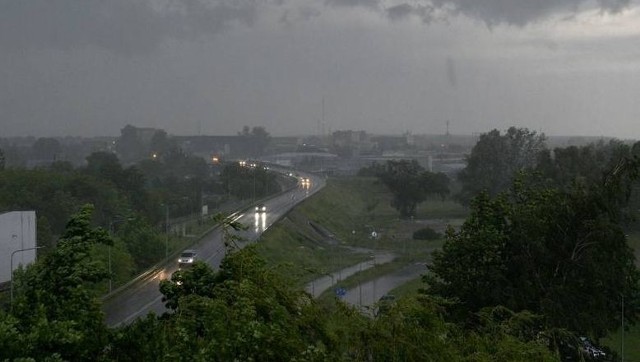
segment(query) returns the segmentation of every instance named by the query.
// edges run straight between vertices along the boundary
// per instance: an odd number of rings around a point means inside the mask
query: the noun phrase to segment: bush
[[[442,234],[439,233],[432,229],[428,227],[417,230],[417,231],[414,232],[412,238],[415,240],[434,240],[442,238]]]

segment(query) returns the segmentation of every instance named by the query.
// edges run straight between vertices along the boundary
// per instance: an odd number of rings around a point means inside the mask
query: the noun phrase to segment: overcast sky
[[[449,120],[451,134],[468,134],[517,126],[555,135],[599,135],[636,139],[640,133],[640,3],[635,0],[145,0],[0,0],[0,136],[78,136],[117,135],[126,124],[162,128],[173,134],[235,134],[244,125],[265,127],[272,135],[296,135],[349,129],[380,133],[444,134]]]

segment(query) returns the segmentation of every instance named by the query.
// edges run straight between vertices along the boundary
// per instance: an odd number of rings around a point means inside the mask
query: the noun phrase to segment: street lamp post
[[[624,362],[624,314],[624,293],[620,296],[622,297],[621,312],[621,361]]]
[[[362,291],[361,287],[362,285],[362,281],[360,281],[358,285],[359,293],[359,307],[362,308]],[[359,272],[362,273],[362,261],[359,265]]]
[[[165,222],[165,260],[169,259],[168,258],[168,251],[169,231],[169,205],[165,203],[166,212],[165,217],[166,215]]]
[[[112,246],[108,244],[108,262],[109,284],[109,292],[112,292],[112,271],[111,250]],[[123,219],[118,219],[112,220],[109,224],[109,236],[113,236],[115,232],[114,229],[114,225],[121,222],[128,221],[132,220],[132,218],[121,218]]]
[[[251,201],[255,202],[256,198],[256,171],[255,167],[252,171],[253,175],[253,200]]]
[[[19,249],[12,252],[10,258],[10,273],[11,271],[10,280],[11,288],[10,295],[10,299],[11,309],[13,306],[13,297],[14,293],[13,292],[14,288],[13,281],[13,271],[14,273],[13,266],[13,257],[16,253],[44,248],[44,246],[39,246],[35,247],[22,249]]]

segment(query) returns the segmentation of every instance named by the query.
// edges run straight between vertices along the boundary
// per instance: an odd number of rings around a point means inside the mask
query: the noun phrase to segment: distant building
[[[202,157],[206,159],[210,159],[212,155],[218,155],[223,156],[228,159],[232,158],[249,157],[253,152],[254,147],[252,138],[240,136],[207,136],[201,135],[199,136],[175,136],[173,137],[181,148],[187,153]]]
[[[375,144],[371,141],[371,137],[364,131],[359,131],[345,130],[343,131],[335,131],[332,135],[332,148],[335,153],[344,158],[356,157],[365,154],[371,154],[375,148]]]
[[[27,265],[36,260],[36,249],[16,252],[19,250],[36,248],[36,215],[35,211],[14,211],[0,214],[0,284],[5,283],[11,280],[11,264],[14,270],[20,265]]]

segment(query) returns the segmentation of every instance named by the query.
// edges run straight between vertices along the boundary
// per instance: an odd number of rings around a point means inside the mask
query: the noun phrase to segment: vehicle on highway
[[[256,214],[257,213],[263,213],[267,211],[266,205],[262,204],[260,204],[255,207]]]
[[[595,359],[602,359],[606,358],[606,353],[602,350],[601,349],[594,346],[590,340],[586,337],[580,337],[580,340],[582,344],[583,353],[587,355],[588,358]]]
[[[180,255],[178,259],[178,266],[181,267],[190,266],[196,261],[197,257],[197,252],[192,249],[188,249],[183,251]]]

